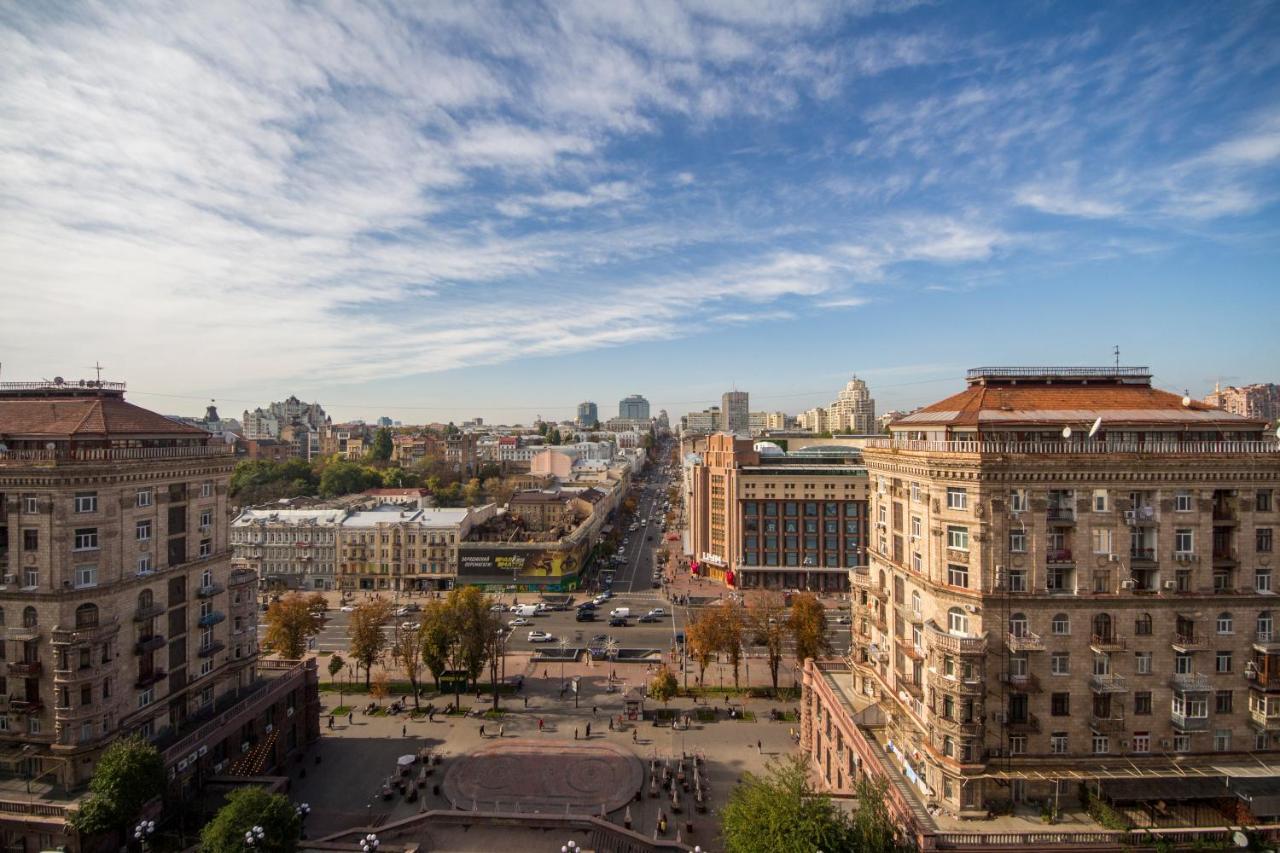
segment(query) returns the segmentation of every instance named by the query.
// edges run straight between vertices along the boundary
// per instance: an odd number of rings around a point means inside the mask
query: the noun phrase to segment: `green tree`
[[[474,506],[480,503],[482,499],[483,491],[481,481],[477,478],[471,478],[462,489],[462,498],[464,503],[468,506]]]
[[[775,696],[778,690],[779,672],[785,648],[787,618],[784,599],[781,593],[768,591],[753,599],[747,609],[747,627],[756,643],[764,646]]]
[[[745,621],[742,607],[736,601],[728,600],[720,606],[713,608],[715,649],[728,655],[733,670],[734,688],[738,689],[741,664],[744,647]]]
[[[349,649],[352,658],[365,669],[365,687],[370,687],[371,667],[380,657],[387,645],[387,636],[381,629],[382,624],[391,616],[390,604],[380,599],[373,599],[357,605],[348,625]]]
[[[422,648],[421,657],[423,664],[432,675],[437,692],[440,688],[440,679],[448,668],[451,642],[449,611],[445,601],[432,600],[424,610],[420,624]]]
[[[411,686],[415,709],[420,708],[418,693],[418,682],[423,663],[422,623],[417,623],[410,628],[400,628],[391,646],[391,657],[405,672]]]
[[[345,660],[338,654],[334,654],[330,657],[327,668],[332,683],[337,685],[339,690],[339,704],[343,704],[343,693],[341,680],[339,681],[338,676],[346,664]]]
[[[72,826],[82,834],[91,835],[113,830],[126,830],[129,824],[140,816],[144,804],[163,793],[165,786],[165,774],[163,758],[154,746],[138,735],[112,742],[99,759],[89,785],[90,794],[71,818]]]
[[[763,777],[747,772],[730,794],[727,804],[721,812],[722,835],[727,853],[834,853],[862,851],[852,824],[830,799],[816,792],[808,782],[808,761],[806,756],[793,756],[772,763]]]
[[[204,853],[245,853],[245,834],[258,825],[263,829],[262,840],[253,845],[254,850],[264,853],[292,853],[297,849],[301,831],[301,818],[288,798],[280,794],[272,794],[257,785],[235,789],[227,795],[225,803],[213,819],[201,832],[201,848]]]
[[[376,430],[371,446],[370,455],[373,460],[384,462],[390,459],[393,446],[391,432],[389,428],[383,427]]]
[[[271,604],[265,616],[266,627],[264,645],[284,658],[290,660],[299,660],[305,655],[308,639],[319,632],[321,620],[310,603],[300,593],[292,593]]]
[[[678,688],[678,683],[675,676],[667,667],[663,666],[650,681],[648,687],[648,695],[661,702],[666,706],[670,699],[676,695]]]
[[[791,611],[788,620],[788,627],[794,642],[796,660],[801,666],[808,657],[817,659],[831,654],[833,648],[827,634],[826,609],[817,598],[810,594],[802,594],[793,597]]]
[[[327,465],[320,476],[319,489],[322,496],[330,497],[356,493],[368,488],[367,479],[364,469],[356,463],[347,461],[340,461]]]

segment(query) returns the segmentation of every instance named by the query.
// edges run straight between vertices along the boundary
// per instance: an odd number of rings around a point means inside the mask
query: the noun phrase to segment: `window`
[[[1185,491],[1178,491],[1175,496],[1175,512],[1191,512],[1193,509],[1193,502],[1190,492]]]
[[[1152,618],[1149,613],[1140,613],[1135,618],[1135,623],[1134,632],[1136,636],[1150,636],[1152,633]]]
[[[1175,734],[1173,740],[1173,752],[1184,753],[1190,752],[1191,746],[1190,736],[1186,734]]]
[[[99,611],[97,605],[90,603],[85,603],[76,608],[75,615],[75,624],[77,629],[83,629],[97,627],[99,623]]]
[[[1219,729],[1214,731],[1214,750],[1221,752],[1230,751],[1231,747],[1231,729]]]
[[[137,541],[149,541],[152,536],[152,520],[141,520],[136,523],[135,528],[135,533]]]
[[[1271,569],[1259,568],[1255,570],[1255,590],[1258,592],[1270,592],[1272,588],[1271,581]]]
[[[23,498],[23,513],[28,514],[38,514],[38,500],[36,496],[32,495],[25,495]]]
[[[207,530],[212,524],[212,511],[206,510],[200,513],[199,521],[201,529]]]
[[[1152,652],[1135,652],[1135,674],[1144,675],[1152,674]]]
[[[1012,637],[1025,637],[1029,634],[1028,620],[1024,613],[1014,613],[1009,618],[1009,632]]]
[[[1010,755],[1024,755],[1026,752],[1026,747],[1027,739],[1025,735],[1011,735],[1009,739],[1010,751]]]
[[[212,540],[207,538],[200,540],[199,549],[199,557],[209,557],[212,552]]]
[[[1051,675],[1068,675],[1070,671],[1070,656],[1068,652],[1056,652],[1051,654]]]
[[[1194,553],[1194,531],[1189,528],[1180,528],[1175,530],[1175,552],[1178,554],[1190,554]]]
[[[1025,531],[1017,530],[1019,531],[1011,531],[1010,538],[1009,551],[1016,553],[1025,553],[1027,549],[1027,537]]]
[[[28,733],[33,735],[40,734],[42,730],[42,722],[38,717],[32,716],[28,718]]]
[[[1218,673],[1230,673],[1232,670],[1232,651],[1217,651],[1215,658],[1215,671]]]
[[[1132,739],[1132,751],[1135,753],[1144,754],[1150,752],[1150,744],[1151,740],[1148,732],[1135,732]]]
[[[923,573],[922,557],[919,552],[912,552],[912,568],[916,573],[921,574]]]
[[[1273,637],[1273,619],[1271,611],[1260,611],[1257,616],[1255,626],[1259,641],[1267,642]],[[3,614],[0,610],[0,624],[3,624]]]
[[[1112,553],[1112,530],[1108,528],[1101,529],[1097,528],[1092,530],[1093,554],[1108,555]]]
[[[958,607],[953,607],[948,610],[948,630],[953,633],[965,634],[968,630],[968,620],[966,615],[962,609]]]
[[[96,586],[97,582],[96,577],[96,565],[83,565],[75,567],[75,584],[76,588],[84,588]]]
[[[1051,624],[1051,633],[1060,636],[1065,636],[1070,634],[1070,621],[1068,615],[1064,613],[1057,613],[1052,617]]]
[[[34,607],[28,606],[23,609],[23,616],[22,623],[24,628],[33,628],[38,626],[38,614]]]
[[[947,505],[948,509],[957,510],[963,510],[967,509],[967,491],[963,488],[949,487],[947,490]]]
[[[142,708],[148,706],[154,701],[154,688],[148,688],[138,693],[137,702],[137,707]]]
[[[918,483],[913,482],[910,486],[910,498],[912,503],[919,503],[921,500],[920,488]]]
[[[1051,734],[1050,745],[1052,754],[1066,754],[1068,750],[1068,737],[1066,732],[1055,732]]]
[[[35,551],[39,549],[39,530],[28,528],[23,530],[23,551]]]
[[[1271,528],[1257,528],[1255,532],[1255,548],[1258,553],[1272,553],[1273,549],[1273,532]]]
[[[201,483],[200,497],[205,498],[212,496],[213,492],[213,484],[209,480]]]
[[[98,532],[97,528],[82,528],[74,530],[74,550],[80,551],[87,550],[95,550],[99,548],[98,539]]]
[[[1070,716],[1070,694],[1065,692],[1051,693],[1051,716]]]
[[[1137,715],[1151,715],[1152,711],[1152,695],[1150,691],[1139,691],[1134,693],[1134,713]]]
[[[150,507],[153,503],[153,493],[151,489],[141,489],[136,492],[135,506],[140,507]]]
[[[1268,512],[1272,511],[1272,490],[1258,490],[1256,494],[1256,510],[1260,512]]]
[[[918,616],[921,612],[921,597],[919,591],[913,590],[910,597],[912,613]]]
[[[1092,737],[1092,748],[1093,754],[1107,754],[1109,751],[1109,737],[1105,735],[1094,734]]]
[[[1093,490],[1093,512],[1103,513],[1108,510],[1108,498],[1106,490]]]
[[[1229,690],[1218,690],[1215,695],[1215,712],[1221,714],[1229,714],[1233,712],[1233,691]]]
[[[1010,494],[1010,510],[1016,513],[1026,511],[1026,493],[1022,490],[1013,490]]]
[[[1227,612],[1222,612],[1217,616],[1216,623],[1217,633],[1221,635],[1228,635],[1233,633],[1233,619],[1231,613]]]
[[[960,526],[948,526],[947,531],[947,547],[956,550],[967,551],[969,546],[968,528]]]
[[[1175,674],[1190,674],[1192,670],[1192,658],[1190,654],[1184,653],[1175,653]]]
[[[80,492],[75,495],[74,504],[76,513],[92,513],[97,511],[97,496],[95,492]]]
[[[152,564],[151,555],[147,554],[144,554],[139,556],[137,564],[137,570],[139,574],[147,573],[152,571]]]
[[[968,566],[957,564],[948,564],[948,584],[958,587],[968,588]]]
[[[913,538],[918,539],[922,536],[922,521],[920,517],[914,516],[911,519],[911,534]]]

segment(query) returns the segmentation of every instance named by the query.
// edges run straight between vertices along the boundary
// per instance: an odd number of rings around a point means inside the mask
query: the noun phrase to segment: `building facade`
[[[1206,396],[1204,402],[1210,405],[1244,417],[1272,422],[1280,421],[1280,385],[1271,383],[1223,387],[1217,385],[1214,392]]]
[[[577,405],[577,411],[575,423],[579,428],[588,428],[592,427],[599,422],[598,409],[596,403],[589,401],[585,401]]]
[[[347,513],[338,509],[292,510],[274,510],[246,509],[232,520],[230,538],[233,551],[232,565],[254,571],[265,587],[271,589],[310,590],[331,590],[335,588],[335,570],[337,563],[337,530]]]
[[[700,412],[692,412],[683,417],[682,434],[697,434],[708,435],[720,429],[722,420],[720,407],[712,406]]]
[[[836,400],[827,408],[827,429],[834,432],[864,435],[879,432],[875,412],[875,403],[865,382],[854,376],[838,394]]]
[[[742,436],[750,436],[751,430],[748,392],[734,390],[722,394],[720,430]]]
[[[815,448],[788,456],[776,445],[717,433],[697,442],[688,474],[689,537],[692,569],[701,575],[741,588],[761,588],[836,591],[848,589],[850,567],[865,565],[867,476],[856,452],[845,448]]]
[[[648,400],[639,394],[629,396],[619,401],[618,418],[631,421],[648,421],[650,417],[650,405]]]
[[[1280,524],[1280,447],[1255,422],[1152,388],[1146,368],[984,368],[970,371],[965,391],[893,422],[889,438],[869,440],[863,454],[871,482],[870,565],[854,570],[852,691],[875,706],[879,724],[873,729],[845,724],[845,738],[863,739],[856,750],[881,773],[905,774],[918,804],[961,817],[983,817],[1006,804],[1075,795],[1081,782],[1097,783],[1104,795],[1125,779],[1159,781],[1171,801],[1188,776],[1227,773],[1223,767],[1269,761],[1280,748],[1280,634],[1277,630],[1275,536]],[[849,724],[847,706],[809,702],[803,728],[806,746],[820,744],[824,713]]]
[[[113,740],[135,733],[154,741],[163,752],[171,784],[187,791],[213,772],[214,755],[239,756],[242,734],[258,742],[260,727],[229,730],[218,715],[230,709],[260,717],[278,692],[258,690],[265,681],[257,660],[255,575],[232,568],[228,539],[227,491],[235,454],[226,444],[208,445],[208,434],[125,402],[123,383],[55,383],[0,383],[0,648],[4,662],[0,716],[0,776],[27,780],[27,792],[74,791],[88,782],[102,749]],[[7,816],[17,810],[1,807],[6,843],[30,837],[31,825],[14,829]],[[319,735],[316,727],[292,736],[297,745]]]
[[[495,515],[496,507],[492,504],[479,507],[452,509],[403,509],[397,506],[388,506],[376,510],[350,513],[338,524],[338,582],[341,590],[440,591],[452,588],[458,576],[458,546],[474,526],[482,523]]]

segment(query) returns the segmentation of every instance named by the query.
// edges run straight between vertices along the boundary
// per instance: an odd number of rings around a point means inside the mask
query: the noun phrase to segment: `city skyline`
[[[5,378],[84,375],[97,359],[141,401],[163,411],[198,412],[210,397],[236,411],[296,392],[345,418],[525,420],[572,416],[577,397],[612,402],[638,389],[673,416],[712,404],[727,386],[749,388],[757,408],[797,411],[829,402],[830,390],[855,371],[872,385],[881,409],[910,408],[976,365],[1017,363],[1107,364],[1117,343],[1124,362],[1151,365],[1160,386],[1203,396],[1215,383],[1274,382],[1280,351],[1271,320],[1280,304],[1276,273],[1280,66],[1273,50],[1280,14],[1273,5],[1122,7],[1074,5],[1010,9],[878,3],[636,8],[502,5],[488,11],[390,4],[339,15],[286,4],[263,10],[224,4],[141,14],[127,3],[95,8],[12,4],[0,12],[0,98],[12,132],[0,136],[0,299]]]

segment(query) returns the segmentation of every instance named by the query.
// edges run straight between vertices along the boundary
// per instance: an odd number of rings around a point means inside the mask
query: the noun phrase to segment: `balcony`
[[[1268,691],[1275,691],[1280,690],[1280,672],[1254,669],[1252,672],[1246,669],[1246,678],[1251,682],[1250,687]]]
[[[198,626],[205,627],[215,625],[225,620],[225,614],[219,611],[213,611],[199,617],[198,622]]]
[[[1169,677],[1169,686],[1175,690],[1183,692],[1207,692],[1211,690],[1211,680],[1204,673],[1193,672],[1189,673],[1176,673]]]
[[[1275,711],[1268,714],[1263,708],[1250,708],[1250,716],[1253,723],[1264,731],[1280,732],[1280,711]]]
[[[1050,549],[1046,551],[1046,562],[1049,564],[1066,564],[1073,563],[1072,550],[1063,548],[1057,548],[1055,549]]]
[[[1074,525],[1075,521],[1075,512],[1073,508],[1069,507],[1049,507],[1046,511],[1046,517],[1049,523],[1058,526],[1067,526]]]
[[[141,622],[161,616],[166,612],[166,607],[158,602],[144,607],[136,608],[133,618],[134,622]]]
[[[9,663],[8,671],[10,676],[25,677],[37,677],[41,675],[42,671],[42,665],[40,661],[14,661]]]
[[[1016,716],[1010,716],[1006,713],[999,716],[1008,732],[1013,733],[1038,733],[1040,729],[1039,721],[1036,715],[1029,713]]]
[[[899,637],[896,640],[896,644],[906,657],[913,660],[924,661],[925,657],[923,650],[915,646],[911,638]]]
[[[210,598],[226,590],[224,585],[216,583],[211,584],[199,587],[196,591],[196,595],[201,598]]]
[[[985,655],[987,651],[987,640],[985,635],[979,636],[957,636],[942,630],[933,621],[925,623],[928,634],[928,644],[931,649],[962,655]]]
[[[1215,524],[1224,525],[1234,525],[1239,521],[1233,504],[1215,502],[1212,511],[1212,520]]]
[[[1256,631],[1253,644],[1254,648],[1264,653],[1280,654],[1280,632],[1268,631]]]
[[[207,658],[225,649],[226,645],[223,641],[214,641],[201,647],[198,651],[198,656],[202,658]]]
[[[1191,717],[1182,712],[1171,711],[1171,722],[1178,729],[1183,732],[1194,732],[1207,731],[1209,727],[1209,721],[1207,716],[1203,717]]]
[[[1212,559],[1215,564],[1230,564],[1235,565],[1238,561],[1238,554],[1236,549],[1232,547],[1214,547],[1212,551]]]
[[[966,737],[974,737],[982,734],[984,725],[981,719],[959,720],[936,714],[932,718],[937,726],[954,734]]]
[[[30,626],[9,626],[0,628],[0,637],[7,640],[12,640],[20,642],[25,642],[37,640],[42,636],[42,629],[37,625]]]
[[[1035,633],[1029,631],[1015,632],[1008,633],[1006,642],[1009,649],[1014,652],[1033,651],[1043,651],[1045,647],[1042,637]]]
[[[1171,644],[1174,650],[1178,652],[1190,652],[1208,649],[1208,640],[1204,635],[1193,632],[1176,632]]]
[[[140,638],[135,645],[135,654],[142,654],[160,649],[164,647],[166,641],[163,635],[154,634]]]
[[[100,622],[96,625],[78,626],[71,629],[56,627],[51,631],[51,640],[52,644],[67,645],[104,642],[115,636],[119,631],[119,624],[115,617],[108,620]]]
[[[1125,719],[1123,714],[1114,712],[1105,716],[1100,716],[1096,714],[1091,714],[1090,719],[1090,727],[1096,732],[1109,734],[1123,732],[1125,729]]]
[[[904,690],[914,697],[917,701],[923,701],[924,697],[924,693],[922,685],[914,682],[909,679],[904,678],[896,681],[896,686],[900,689]]]
[[[942,690],[962,695],[975,696],[986,695],[986,684],[983,679],[974,677],[964,679],[942,675],[932,668],[929,671],[930,682],[935,690]]]
[[[140,673],[134,685],[139,689],[144,689],[153,685],[163,680],[167,675],[167,671],[163,669],[155,669],[149,672]]]
[[[1110,673],[1106,674],[1095,674],[1091,676],[1091,688],[1094,692],[1103,693],[1119,693],[1128,692],[1127,680],[1121,675]]]
[[[1126,640],[1118,635],[1112,634],[1094,634],[1091,639],[1090,646],[1091,650],[1097,653],[1103,653],[1124,651],[1126,647]]]
[[[1130,558],[1132,563],[1153,563],[1157,560],[1155,547],[1130,547]]]
[[[256,584],[257,576],[255,572],[244,570],[232,571],[228,580],[228,585],[233,588]]]
[[[8,708],[10,712],[22,714],[35,714],[40,712],[44,706],[42,700],[38,697],[9,695]]]
[[[1037,676],[1030,673],[1006,673],[1000,673],[1000,680],[1008,686],[1010,690],[1022,693],[1036,693],[1041,692],[1041,687]]]

